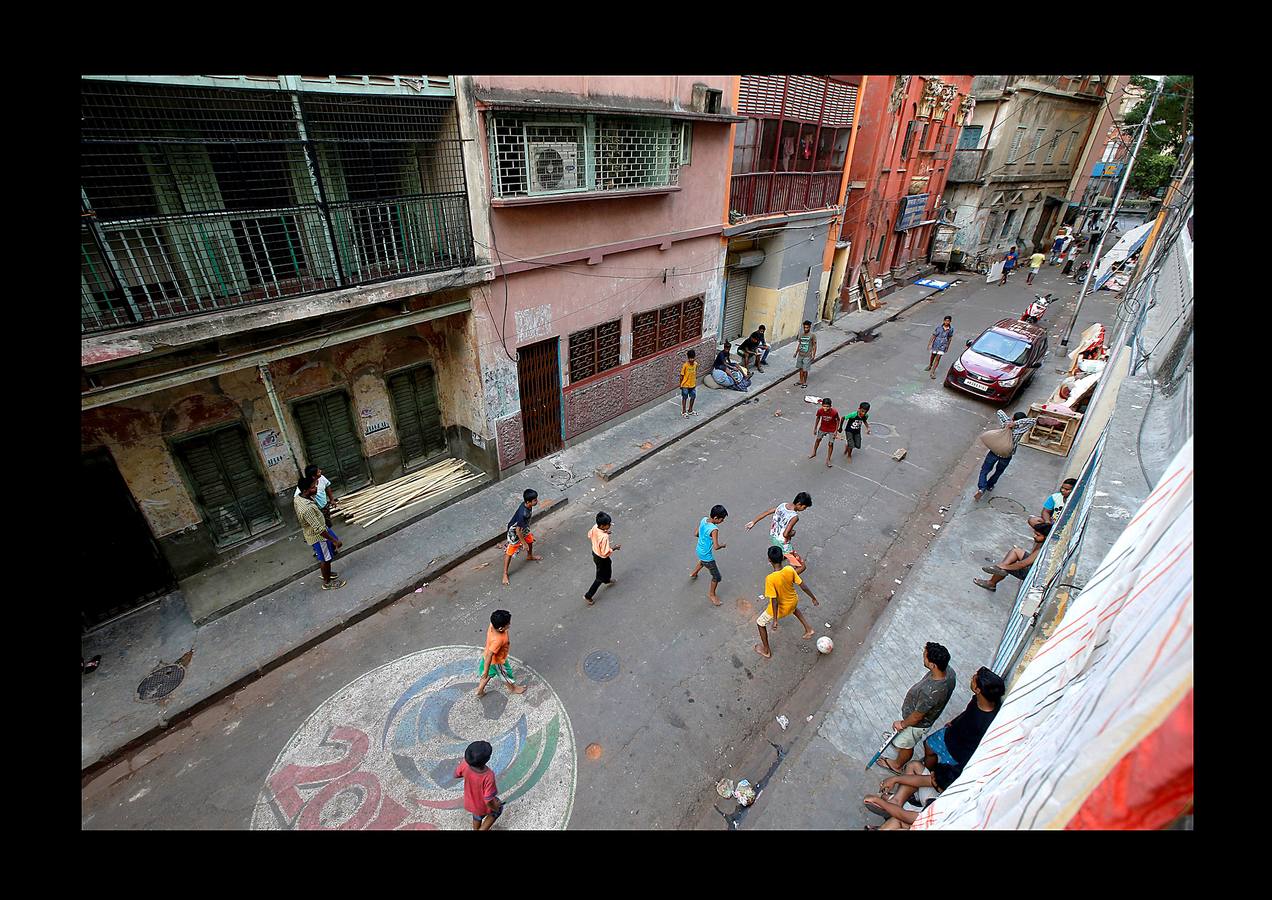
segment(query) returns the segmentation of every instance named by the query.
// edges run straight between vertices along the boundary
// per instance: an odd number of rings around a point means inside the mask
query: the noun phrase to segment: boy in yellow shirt
[[[794,589],[797,584],[809,597],[815,606],[819,605],[817,598],[803,582],[796,570],[787,563],[780,547],[771,546],[766,553],[774,571],[765,578],[765,595],[770,601],[757,620],[761,643],[754,645],[754,650],[766,659],[772,659],[766,626],[771,625],[775,631],[778,627],[778,619],[793,613],[805,630],[803,637],[806,641],[814,636],[815,632],[797,608],[798,599]]]
[[[682,402],[682,417],[686,418],[693,415],[693,408],[696,397],[696,385],[697,381],[696,368],[696,351],[690,348],[687,352],[687,361],[683,363],[680,372],[680,387]]]

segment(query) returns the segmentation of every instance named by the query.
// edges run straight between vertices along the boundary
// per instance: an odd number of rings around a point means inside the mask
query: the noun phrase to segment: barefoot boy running
[[[794,568],[787,564],[780,549],[775,546],[768,548],[767,557],[774,571],[765,578],[765,596],[770,601],[757,620],[761,643],[754,645],[755,651],[768,660],[772,656],[766,626],[771,624],[774,630],[778,630],[778,619],[793,613],[804,628],[803,639],[808,640],[814,636],[815,632],[797,608],[798,599],[794,589],[797,584],[809,597],[815,606],[819,605],[818,600],[802,580]]]
[[[527,561],[539,561],[543,558],[534,554],[533,546],[535,539],[528,529],[533,508],[537,505],[538,499],[537,491],[527,488],[523,493],[523,500],[509,522],[507,528],[507,546],[505,555],[502,584],[509,585],[509,566],[512,559],[524,545],[527,551]]]
[[[727,511],[723,505],[718,504],[712,507],[709,517],[704,517],[700,522],[697,533],[697,564],[690,574],[690,579],[696,579],[701,569],[706,568],[712,576],[708,592],[708,598],[712,605],[720,606],[722,602],[718,599],[716,588],[721,579],[720,571],[714,557],[714,551],[724,549],[726,545],[719,543],[718,528],[728,515]]]
[[[807,568],[801,557],[793,551],[792,541],[799,513],[812,506],[811,496],[806,492],[799,492],[791,503],[782,503],[759,514],[747,524],[747,530],[752,529],[757,522],[769,515],[773,515],[773,523],[770,530],[770,542],[784,554],[796,572],[801,573]]]
[[[826,461],[826,467],[832,467],[832,458],[834,446],[840,422],[840,414],[833,406],[830,398],[821,398],[821,404],[816,413],[814,431],[815,442],[809,457],[811,459],[816,457],[821,441],[825,438],[829,440]]]
[[[496,674],[507,683],[511,692],[515,694],[523,694],[527,688],[515,684],[515,677],[508,661],[510,642],[509,630],[511,615],[507,610],[495,610],[491,615],[482,659],[479,665],[480,680],[476,692],[477,697],[484,696],[486,687],[492,675]]]

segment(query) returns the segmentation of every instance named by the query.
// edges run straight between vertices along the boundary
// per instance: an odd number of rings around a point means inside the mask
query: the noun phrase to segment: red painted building
[[[839,293],[845,310],[855,309],[862,271],[882,281],[884,291],[919,273],[927,263],[950,164],[961,127],[970,113],[971,75],[914,76],[872,76],[865,87],[858,120],[855,148],[850,165],[850,187],[840,234],[841,242],[851,242],[847,272]]]

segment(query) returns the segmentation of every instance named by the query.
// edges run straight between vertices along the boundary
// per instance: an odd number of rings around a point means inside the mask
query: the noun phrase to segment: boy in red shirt
[[[826,462],[826,467],[832,467],[831,460],[840,422],[840,414],[833,406],[830,398],[826,397],[821,399],[821,404],[816,413],[816,418],[814,429],[815,443],[809,458],[815,458],[820,444],[823,438],[828,438],[828,448]]]
[[[472,816],[473,830],[490,830],[503,810],[503,803],[498,796],[498,789],[494,773],[487,766],[493,751],[491,745],[485,741],[475,741],[465,749],[465,761],[458,764],[455,771],[455,777],[464,779],[464,807]]]
[[[491,614],[483,656],[479,664],[480,680],[475,694],[479,697],[484,696],[486,686],[493,674],[497,674],[507,683],[512,693],[519,694],[526,692],[526,687],[516,685],[514,674],[507,660],[509,652],[510,642],[509,630],[511,615],[507,610],[496,610]]]

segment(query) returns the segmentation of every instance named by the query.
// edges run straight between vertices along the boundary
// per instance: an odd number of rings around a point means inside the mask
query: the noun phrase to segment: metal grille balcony
[[[734,175],[731,180],[730,209],[744,217],[819,209],[833,206],[838,203],[842,171],[823,172],[765,172]]]
[[[453,100],[435,97],[357,96],[215,89],[88,80],[82,82],[81,175],[81,331],[94,332],[391,278],[472,265],[474,258],[458,127]]]

